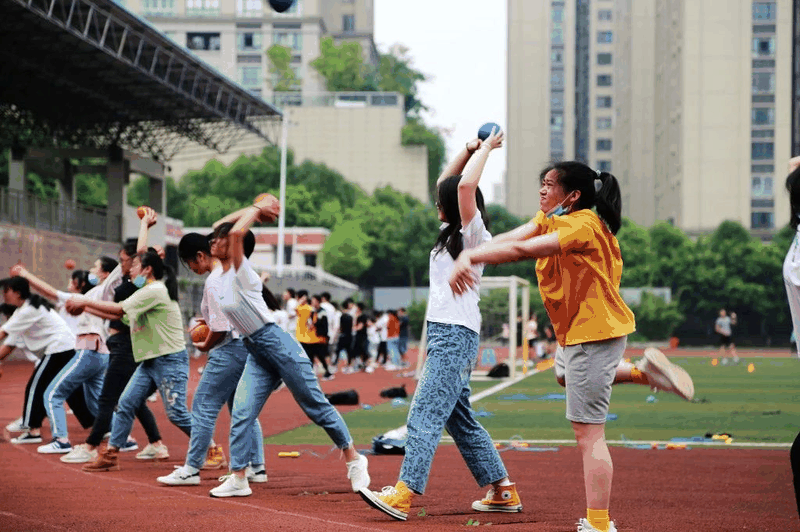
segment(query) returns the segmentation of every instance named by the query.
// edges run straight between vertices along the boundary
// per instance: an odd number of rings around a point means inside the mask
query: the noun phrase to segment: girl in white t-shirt
[[[444,171],[437,183],[437,210],[442,223],[439,235],[430,256],[430,287],[427,315],[427,360],[410,408],[407,422],[408,434],[402,466],[396,486],[384,488],[381,493],[362,490],[361,495],[369,505],[401,521],[407,518],[414,494],[424,494],[434,454],[444,428],[453,438],[479,486],[492,485],[486,497],[471,504],[475,511],[519,512],[522,508],[515,486],[509,481],[506,469],[489,435],[476,419],[469,403],[471,370],[477,360],[481,317],[478,306],[479,294],[477,285],[462,296],[454,296],[448,282],[456,259],[462,250],[472,248],[490,240],[484,203],[478,184],[489,153],[502,145],[503,134],[494,132],[484,141],[473,139]],[[483,266],[475,266],[473,274],[480,279]]]

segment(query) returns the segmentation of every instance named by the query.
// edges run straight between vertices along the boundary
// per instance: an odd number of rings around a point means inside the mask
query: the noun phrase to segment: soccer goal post
[[[486,376],[490,367],[500,362],[505,362],[509,367],[509,378],[515,378],[517,369],[517,356],[520,346],[522,362],[521,369],[526,374],[528,367],[529,349],[526,332],[530,306],[530,283],[525,279],[515,276],[505,277],[482,277],[480,288],[481,297],[495,297],[498,290],[507,290],[507,311],[502,315],[482,316],[482,331],[477,364],[472,377],[482,378]],[[422,328],[415,377],[420,378],[427,353],[427,323]],[[506,339],[504,320],[508,327]],[[518,342],[518,331],[521,332],[521,341]]]

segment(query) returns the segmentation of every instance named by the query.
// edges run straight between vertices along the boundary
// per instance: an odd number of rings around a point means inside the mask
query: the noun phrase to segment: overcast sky
[[[380,51],[386,51],[392,44],[402,44],[409,48],[414,67],[432,79],[421,85],[420,99],[432,110],[425,118],[429,125],[446,128],[452,131],[446,138],[449,159],[463,147],[466,141],[476,137],[478,128],[485,122],[496,122],[506,129],[506,0],[375,0],[375,39]],[[494,198],[494,183],[499,183],[505,170],[505,147],[492,153],[483,173],[481,188],[488,200]]]

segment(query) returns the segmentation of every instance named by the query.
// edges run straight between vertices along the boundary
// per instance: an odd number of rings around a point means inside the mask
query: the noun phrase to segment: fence
[[[121,234],[122,216],[109,218],[106,209],[87,206],[60,200],[50,200],[41,198],[29,192],[0,187],[0,221],[12,224],[24,225],[36,229],[79,236],[101,240],[106,240],[108,232],[108,223],[113,224],[112,234]]]

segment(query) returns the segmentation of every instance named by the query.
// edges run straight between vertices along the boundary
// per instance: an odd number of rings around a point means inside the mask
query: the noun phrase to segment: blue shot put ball
[[[501,128],[497,123],[490,122],[481,126],[478,132],[478,138],[482,141],[486,140],[492,132],[492,128],[496,128],[496,134],[500,134],[498,133],[503,130]]]
[[[295,1],[296,0],[269,0],[269,3],[272,9],[277,12],[282,13],[286,11],[291,8]]]

